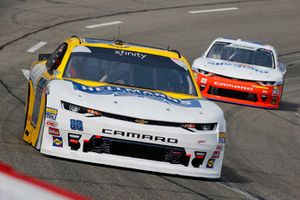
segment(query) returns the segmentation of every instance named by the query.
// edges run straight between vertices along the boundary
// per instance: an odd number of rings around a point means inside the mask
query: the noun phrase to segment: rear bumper
[[[215,75],[211,76],[207,76],[202,74],[198,74],[197,79],[197,83],[200,88],[202,96],[206,98],[227,102],[245,105],[257,107],[267,108],[274,109],[278,108],[281,98],[282,89],[282,85],[276,86],[263,86],[255,82],[238,80],[230,78],[223,77]]]

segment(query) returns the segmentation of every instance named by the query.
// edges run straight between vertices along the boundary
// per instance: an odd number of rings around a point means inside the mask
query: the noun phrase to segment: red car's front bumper
[[[282,85],[274,86],[265,86],[255,82],[244,80],[239,80],[228,77],[226,77],[215,75],[206,75],[197,73],[197,83],[200,88],[202,96],[211,99],[228,102],[258,107],[271,108],[278,108],[281,97],[282,91]]]

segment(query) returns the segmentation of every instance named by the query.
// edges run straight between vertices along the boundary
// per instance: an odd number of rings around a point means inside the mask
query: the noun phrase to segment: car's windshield
[[[272,51],[263,48],[255,49],[240,47],[236,45],[232,45],[231,43],[223,42],[216,42],[212,47],[207,55],[208,58],[212,58],[217,59],[230,61],[242,63],[250,64],[267,67],[272,68],[274,68],[274,60]]]
[[[66,67],[63,76],[69,78],[76,78],[80,79],[111,83],[121,85],[158,90],[195,95],[197,94],[190,74],[184,62],[178,59],[173,59],[166,57],[130,51],[105,48],[79,46],[74,48],[69,59]]]

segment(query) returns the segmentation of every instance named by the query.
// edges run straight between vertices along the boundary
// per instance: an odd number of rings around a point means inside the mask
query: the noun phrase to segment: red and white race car
[[[286,66],[283,64],[278,62],[277,54],[275,50],[272,46],[263,44],[245,41],[238,39],[234,39],[216,38],[204,54],[193,62],[193,69],[197,76],[197,83],[199,86],[203,97],[211,99],[240,104],[258,107],[271,108],[278,108],[281,99],[284,81],[284,76],[286,72]]]

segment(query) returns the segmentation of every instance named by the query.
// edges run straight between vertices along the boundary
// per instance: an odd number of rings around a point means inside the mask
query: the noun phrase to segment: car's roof
[[[162,56],[173,58],[177,58],[181,59],[183,58],[181,54],[176,50],[163,49],[163,48],[149,46],[131,43],[124,42],[120,40],[108,40],[104,39],[86,38],[80,38],[76,36],[72,36],[66,40],[67,43],[76,45],[91,46],[109,48],[114,48],[126,50],[139,52],[152,54]]]
[[[257,49],[262,48],[275,52],[275,50],[273,46],[267,44],[259,43],[261,42],[249,41],[239,39],[229,38],[216,38],[213,43],[218,42],[229,42],[233,44],[238,45],[245,48]]]

